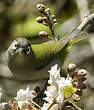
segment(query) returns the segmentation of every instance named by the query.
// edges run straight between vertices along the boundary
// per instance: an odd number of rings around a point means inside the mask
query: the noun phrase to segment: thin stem
[[[51,110],[50,109],[53,105],[54,104],[56,103],[56,99],[58,96],[57,94],[53,101],[47,109],[47,110]]]
[[[71,102],[74,107],[78,110],[83,110],[77,106],[74,102]]]
[[[55,100],[53,100],[53,101],[47,109],[47,110],[51,110],[49,109],[51,108],[54,103],[55,105]]]
[[[46,12],[42,13],[46,18],[47,16],[48,21],[48,25],[51,31],[52,35],[52,36],[54,39],[55,41],[55,32],[54,31],[52,22],[50,18],[50,14],[48,17],[47,14],[44,13]]]
[[[41,110],[41,108],[38,104],[33,101],[30,102],[33,104]]]
[[[71,83],[72,83],[77,79],[76,76],[72,79]]]
[[[72,104],[76,109],[77,110],[83,110],[81,108],[76,105],[74,101],[70,98],[68,99],[66,99],[65,102],[68,102]]]
[[[53,25],[49,17],[47,17],[49,22],[49,27],[51,31],[53,38],[55,38],[55,33],[54,32]]]

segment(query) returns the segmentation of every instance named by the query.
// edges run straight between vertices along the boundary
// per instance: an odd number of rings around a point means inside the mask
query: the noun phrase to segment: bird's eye
[[[28,46],[26,50],[26,51],[27,56],[30,52],[30,47]]]
[[[17,49],[17,42],[13,42],[12,47],[12,49]]]
[[[17,47],[17,44],[13,45],[16,47]]]

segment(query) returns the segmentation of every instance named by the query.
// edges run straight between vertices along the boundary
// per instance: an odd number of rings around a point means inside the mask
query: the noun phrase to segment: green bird
[[[53,65],[58,64],[59,67],[62,67],[63,64],[71,46],[71,45],[80,40],[86,37],[86,35],[82,32],[79,30],[77,29],[75,30],[66,36],[65,36],[59,40],[50,40],[50,41],[39,44],[30,44],[30,43],[27,39],[23,38],[19,38],[15,39],[9,47],[6,52],[6,57],[7,55],[5,62],[7,64],[13,75],[13,77],[14,77],[19,80],[32,80],[36,79],[45,78],[49,76],[48,71]]]

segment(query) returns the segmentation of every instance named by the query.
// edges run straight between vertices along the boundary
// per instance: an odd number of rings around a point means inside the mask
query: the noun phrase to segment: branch
[[[81,31],[89,24],[94,20],[94,13],[92,13],[92,14],[86,17],[83,21],[77,28],[77,29]]]

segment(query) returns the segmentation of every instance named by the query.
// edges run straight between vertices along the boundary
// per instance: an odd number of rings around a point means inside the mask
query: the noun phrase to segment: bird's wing
[[[62,38],[59,40],[59,44],[58,45],[55,49],[55,51],[51,54],[55,54],[63,50],[61,49],[64,49],[65,45],[67,47],[68,46],[70,48],[72,44],[73,44],[89,36],[88,35],[88,34],[77,29],[74,30],[70,33],[66,35]]]
[[[70,48],[71,45],[76,42],[86,37],[86,35],[82,32],[79,30],[74,30],[74,31],[69,34],[70,35],[65,36],[61,39],[58,41],[50,41],[40,44],[38,44],[32,45],[33,55],[33,59],[32,61],[35,66],[36,69],[41,68],[48,64],[52,59],[58,55],[61,55],[59,54],[66,56],[63,54],[65,54],[64,52],[69,48]]]
[[[32,45],[33,56],[32,57],[32,62],[36,69],[42,68],[43,67],[49,63],[52,59],[51,53],[54,52],[54,51],[57,46],[58,42],[54,41],[50,41],[48,42],[44,42],[46,43]]]

